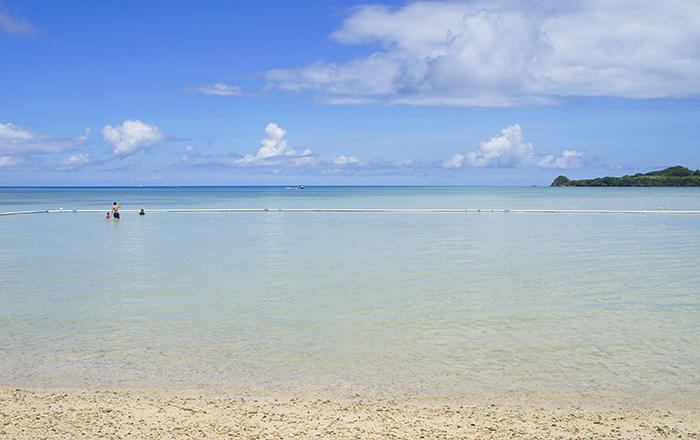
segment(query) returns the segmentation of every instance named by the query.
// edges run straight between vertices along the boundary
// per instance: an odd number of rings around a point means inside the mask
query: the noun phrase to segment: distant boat
[[[304,189],[304,185],[300,185],[296,188],[300,189]]]

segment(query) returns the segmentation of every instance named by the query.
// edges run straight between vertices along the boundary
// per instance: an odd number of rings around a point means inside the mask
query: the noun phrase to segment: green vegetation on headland
[[[656,171],[643,174],[628,175],[621,177],[606,177],[582,180],[571,180],[564,176],[558,176],[550,186],[579,186],[583,187],[598,186],[633,187],[695,187],[700,186],[700,170],[693,171],[687,168],[680,166],[675,166],[660,171]]]

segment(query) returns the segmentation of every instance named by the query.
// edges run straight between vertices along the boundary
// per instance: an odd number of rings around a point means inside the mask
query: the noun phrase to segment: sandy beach
[[[297,438],[357,439],[503,439],[522,438],[545,439],[695,439],[700,438],[700,416],[696,399],[661,398],[657,401],[631,401],[620,395],[607,395],[600,393],[567,393],[546,394],[528,393],[425,396],[406,396],[399,398],[365,398],[361,396],[332,399],[238,392],[154,391],[46,391],[3,388],[0,392],[0,438],[17,439],[63,439],[86,438],[132,439],[191,438],[289,439]]]

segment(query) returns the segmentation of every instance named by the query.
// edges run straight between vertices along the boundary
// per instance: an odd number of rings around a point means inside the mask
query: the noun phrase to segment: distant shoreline
[[[551,184],[552,187],[661,187],[700,187],[700,170],[693,171],[687,168],[680,166],[675,166],[663,170],[651,172],[644,174],[627,175],[622,177],[605,177],[592,179],[576,180],[571,180],[562,175],[558,176]]]

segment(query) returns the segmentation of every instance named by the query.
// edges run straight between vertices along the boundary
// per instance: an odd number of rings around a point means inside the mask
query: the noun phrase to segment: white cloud
[[[53,153],[60,152],[84,143],[87,139],[90,132],[90,128],[86,127],[83,135],[76,138],[68,139],[62,139],[44,134],[38,134],[9,122],[5,124],[0,123],[0,153]]]
[[[20,157],[12,156],[0,156],[0,167],[9,167],[18,165],[24,162],[24,159]]]
[[[265,129],[265,133],[260,146],[256,154],[247,154],[242,158],[231,161],[226,161],[226,165],[237,167],[255,167],[266,168],[275,173],[283,173],[289,170],[304,168],[319,171],[327,169],[336,169],[354,167],[367,167],[374,163],[360,160],[359,158],[350,155],[326,156],[315,155],[310,148],[305,148],[301,154],[288,145],[285,130],[275,123],[269,123]],[[411,161],[400,161],[400,164],[388,166],[404,166]],[[387,166],[385,162],[381,162],[381,166]],[[380,165],[377,160],[376,165]]]
[[[514,168],[525,167],[550,168],[580,168],[591,161],[582,152],[568,149],[558,156],[536,154],[532,144],[524,141],[521,127],[518,123],[501,130],[501,134],[481,142],[477,150],[457,154],[445,162],[431,161],[416,161],[409,159],[386,160],[378,159],[363,159],[349,154],[329,155],[314,154],[307,148],[300,154],[289,146],[286,136],[286,131],[274,123],[269,123],[265,129],[265,134],[256,154],[247,154],[241,158],[232,160],[230,157],[208,158],[205,162],[201,156],[191,158],[186,154],[180,159],[190,166],[208,166],[219,167],[223,166],[252,168],[259,173],[290,174],[302,172],[315,174],[374,175],[402,174],[443,169],[457,169],[465,167]]]
[[[488,142],[481,141],[480,148],[476,151],[468,151],[465,155],[465,159],[470,166],[479,167],[484,167],[488,166],[497,167],[517,167],[526,165],[532,163],[534,156],[534,149],[531,143],[523,142],[522,137],[522,131],[519,123],[501,130],[501,136],[492,137]]]
[[[38,137],[38,136],[12,123],[4,124],[0,123],[0,139],[4,139],[9,141],[16,140],[25,141],[34,139]]]
[[[288,146],[288,142],[285,136],[287,132],[274,122],[270,122],[265,129],[265,133],[258,151],[256,155],[246,154],[243,158],[236,161],[237,164],[267,165],[276,165],[278,161],[270,161],[267,159],[289,156],[297,156],[296,150]],[[312,154],[311,149],[306,149],[303,154],[304,157]]]
[[[357,164],[361,163],[359,159],[353,156],[349,156],[341,155],[337,157],[332,159],[332,162],[337,165]]]
[[[185,148],[185,152],[181,158],[182,161],[187,161],[191,158],[190,157],[189,153],[193,152],[195,149],[193,146],[188,144]]]
[[[91,161],[90,155],[87,153],[79,153],[72,155],[58,163],[60,169],[72,169],[80,167],[89,164]]]
[[[487,141],[482,141],[478,150],[474,151],[468,151],[463,155],[458,153],[451,159],[442,163],[443,168],[459,168],[464,166],[475,167],[508,168],[530,167],[553,168],[578,168],[584,165],[585,161],[583,152],[572,150],[565,150],[560,156],[548,155],[543,157],[535,154],[533,144],[523,141],[522,129],[518,123],[501,130],[501,135],[493,137]]]
[[[28,21],[24,19],[11,17],[7,12],[0,9],[0,29],[8,34],[18,36],[34,36],[37,32],[37,28]]]
[[[139,149],[153,146],[165,138],[163,134],[155,125],[146,124],[138,120],[129,120],[124,121],[121,125],[115,126],[107,125],[101,130],[105,140],[114,146],[113,151],[114,155],[124,155],[132,153]]]
[[[444,162],[443,165],[444,168],[458,168],[462,167],[464,160],[464,156],[458,153],[454,155],[452,159],[449,160]]]
[[[269,123],[265,129],[265,135],[261,142],[262,144],[256,156],[257,159],[264,159],[270,157],[282,155],[292,155],[296,154],[295,150],[289,147],[285,137],[286,131],[280,127],[275,123]]]
[[[394,92],[396,78],[402,74],[400,66],[380,54],[356,59],[344,64],[329,64],[319,63],[290,70],[274,69],[267,73],[267,79],[283,90],[298,91],[309,89],[328,92],[334,95],[349,95],[354,94],[367,95],[384,94]],[[350,103],[361,98],[354,98],[344,97],[339,103]]]
[[[204,94],[224,96],[238,96],[244,94],[238,86],[230,86],[223,83],[216,83],[213,85],[202,85],[186,89],[186,92],[198,92]]]
[[[376,102],[394,104],[507,106],[527,104],[550,104],[564,96],[613,96],[629,98],[687,97],[700,95],[700,59],[696,48],[700,46],[700,2],[680,0],[662,2],[647,0],[600,0],[532,3],[503,0],[415,2],[396,9],[374,5],[357,7],[332,36],[341,44],[378,44],[380,49],[369,55],[334,63],[319,62],[290,69],[275,69],[267,72],[268,87],[292,91],[313,90],[326,102],[343,104]]]
[[[541,159],[537,160],[537,166],[544,168],[558,168],[562,169],[581,168],[586,162],[583,152],[579,152],[574,150],[565,150],[560,156],[556,157],[553,155],[548,155]]]

